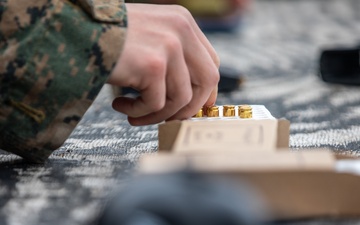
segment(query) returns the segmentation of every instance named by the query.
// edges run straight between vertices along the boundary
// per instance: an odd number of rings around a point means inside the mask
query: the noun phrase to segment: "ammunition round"
[[[219,107],[217,106],[210,106],[212,107],[208,107],[207,114],[208,117],[219,117]]]
[[[238,108],[238,114],[240,118],[252,118],[252,107],[248,105],[239,105]]]
[[[203,117],[203,110],[201,109],[192,117],[194,117],[198,118]]]
[[[226,117],[234,117],[235,115],[235,106],[233,105],[224,105],[223,108],[223,116]]]

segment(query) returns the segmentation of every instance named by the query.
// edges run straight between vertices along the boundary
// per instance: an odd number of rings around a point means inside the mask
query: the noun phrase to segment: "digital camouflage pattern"
[[[13,153],[35,162],[43,162],[56,149],[60,147],[73,130],[95,98],[112,70],[121,52],[125,37],[127,21],[124,1],[119,0],[0,0],[0,149]]]

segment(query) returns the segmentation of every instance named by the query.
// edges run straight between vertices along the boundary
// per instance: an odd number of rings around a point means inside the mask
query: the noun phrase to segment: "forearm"
[[[126,16],[124,4],[120,1],[113,1],[105,7],[88,5],[86,0],[78,1],[76,6],[68,1],[58,0],[47,1],[43,0],[31,1],[12,0],[0,5],[2,13],[0,25],[0,148],[17,154],[33,161],[41,161],[45,159],[65,141],[97,95],[113,68],[120,55],[125,36]]]

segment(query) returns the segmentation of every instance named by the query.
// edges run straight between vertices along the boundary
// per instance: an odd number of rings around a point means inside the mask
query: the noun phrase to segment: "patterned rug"
[[[360,43],[360,5],[358,0],[303,0],[299,1],[271,0],[253,1],[251,9],[244,15],[240,29],[233,33],[213,33],[207,35],[221,57],[222,64],[240,70],[246,79],[240,89],[230,93],[220,93],[217,104],[264,104],[276,118],[285,118],[291,121],[290,148],[295,149],[327,147],[336,152],[356,155],[360,155],[360,88],[356,86],[348,86],[324,83],[317,76],[319,56],[321,49],[341,46],[354,47]],[[157,126],[130,127],[125,116],[114,112],[111,108],[112,95],[109,87],[105,87],[100,95],[71,136],[61,148],[55,152],[44,165],[40,165],[24,163],[19,157],[3,152],[0,155],[0,224],[9,225],[73,224],[78,225],[90,224],[99,214],[103,208],[109,194],[123,185],[133,173],[138,159],[142,154],[157,151]],[[311,225],[360,224],[360,219],[319,219],[286,222],[281,224],[298,225],[302,224]]]

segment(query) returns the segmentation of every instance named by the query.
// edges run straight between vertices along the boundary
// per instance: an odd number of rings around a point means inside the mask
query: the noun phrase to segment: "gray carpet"
[[[294,149],[327,147],[336,152],[360,155],[360,87],[337,85],[324,83],[316,76],[320,49],[327,47],[348,46],[352,47],[360,44],[360,2],[356,0],[290,0],[255,1],[246,15],[239,29],[235,34],[208,34],[209,38],[221,56],[222,64],[242,71],[246,79],[242,87],[233,93],[219,95],[218,104],[261,104],[266,106],[276,118],[284,117],[291,121],[290,146]],[[124,115],[120,115],[111,109],[111,97],[110,90],[105,88],[66,143],[57,151],[50,158],[44,165],[37,165],[24,162],[18,157],[4,152],[0,153],[0,224],[9,225],[73,224],[84,225],[89,224],[98,216],[111,193],[122,186],[133,173],[137,160],[142,154],[157,151],[157,126],[133,127],[129,126]],[[284,222],[283,224],[296,225],[304,224],[311,225],[360,224],[360,219],[341,219],[319,218],[303,221]]]

